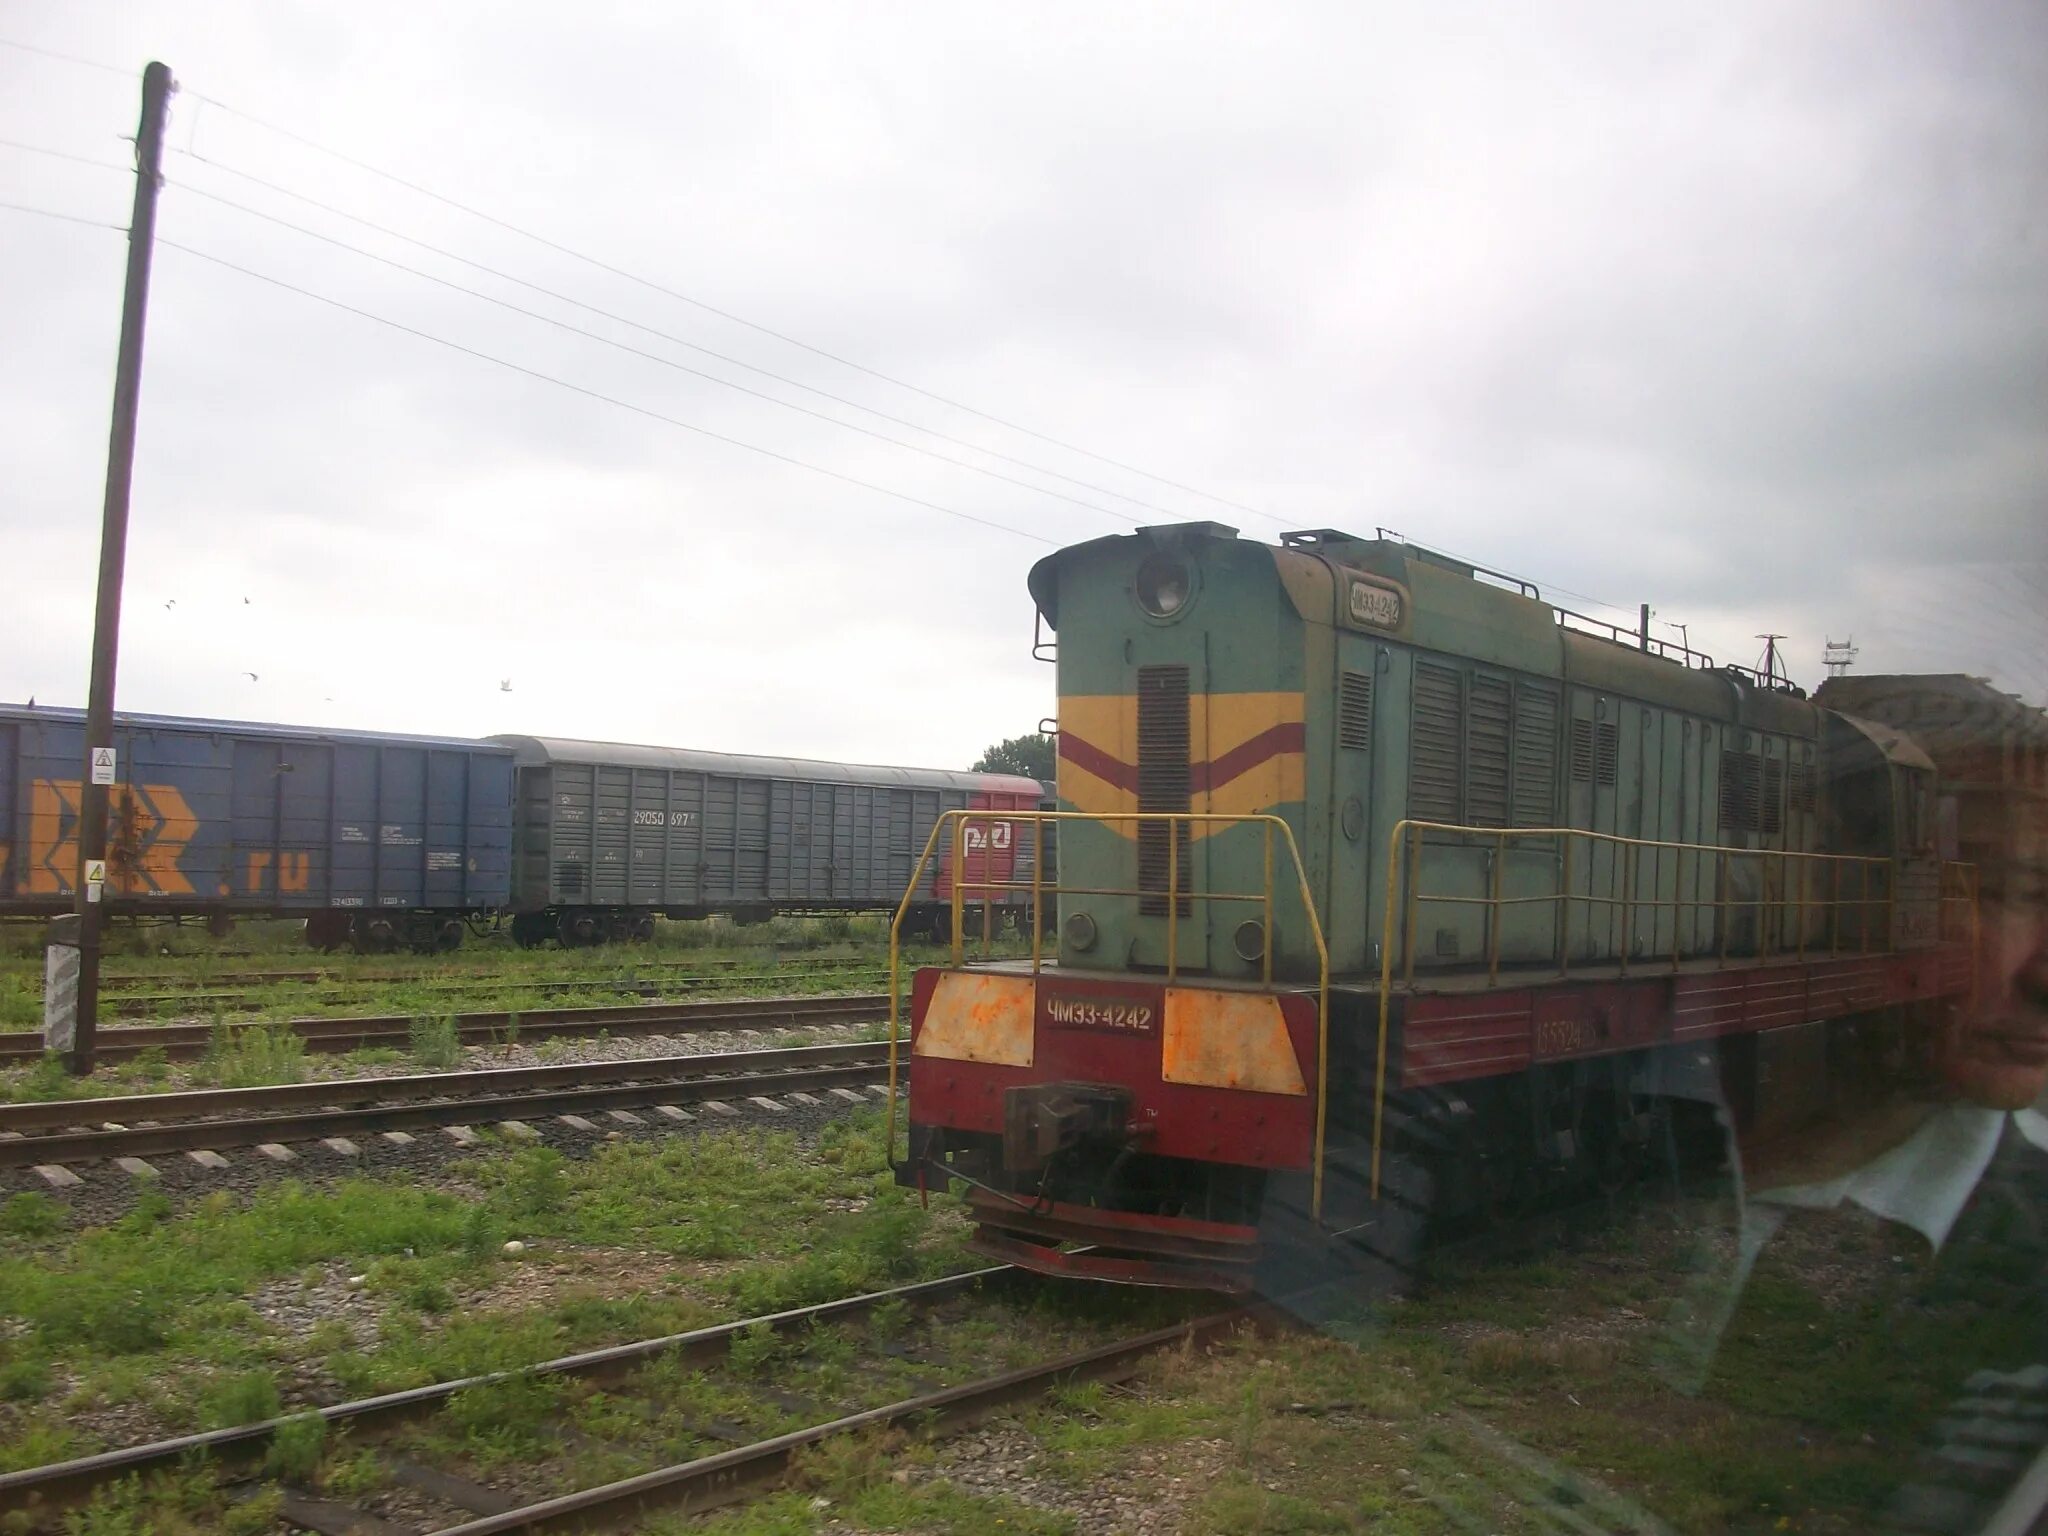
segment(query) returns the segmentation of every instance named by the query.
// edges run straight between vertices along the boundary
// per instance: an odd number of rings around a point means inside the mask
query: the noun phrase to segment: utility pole
[[[136,150],[136,174],[108,454],[90,682],[80,793],[79,868],[76,889],[79,936],[79,965],[76,1026],[66,1065],[73,1074],[88,1074],[94,1069],[96,1023],[110,797],[116,771],[112,720],[127,532],[148,295],[165,124],[174,82],[169,66],[154,61],[145,66]]]

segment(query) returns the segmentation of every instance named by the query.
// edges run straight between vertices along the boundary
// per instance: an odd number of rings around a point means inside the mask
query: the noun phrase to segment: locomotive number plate
[[[1158,1014],[1154,1004],[1106,998],[1078,998],[1050,995],[1044,999],[1045,1020],[1050,1027],[1094,1030],[1126,1034],[1150,1034],[1156,1031]]]

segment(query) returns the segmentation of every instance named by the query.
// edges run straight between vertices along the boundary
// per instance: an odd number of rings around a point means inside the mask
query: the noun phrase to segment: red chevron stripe
[[[1221,787],[1279,754],[1305,751],[1305,726],[1300,721],[1279,724],[1244,742],[1211,763],[1190,764],[1190,788],[1192,793],[1205,793]],[[1138,769],[1065,729],[1058,736],[1058,755],[1094,776],[1135,795],[1138,789]]]
[[[1066,729],[1058,732],[1058,755],[1088,773],[1132,794],[1137,793],[1137,771],[1135,767],[1096,747]]]
[[[1301,722],[1291,722],[1274,726],[1234,748],[1212,762],[1191,765],[1191,787],[1197,793],[1210,791],[1221,787],[1253,768],[1285,752],[1301,752],[1305,750],[1305,725]]]

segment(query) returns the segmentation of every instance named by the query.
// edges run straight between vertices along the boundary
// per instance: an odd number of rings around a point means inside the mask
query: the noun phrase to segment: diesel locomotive
[[[1766,1135],[1838,1094],[1924,1077],[1951,1051],[1973,979],[1970,869],[1942,857],[1935,764],[1899,728],[1817,705],[1787,682],[1551,606],[1533,586],[1397,540],[1303,531],[1272,546],[1203,522],[1154,528],[1064,548],[1032,569],[1029,589],[1057,640],[1059,811],[1020,822],[1019,837],[1058,835],[1057,917],[1026,960],[923,969],[908,990],[909,1129],[896,1177],[927,1189],[965,1184],[981,1252],[1041,1272],[1238,1291],[1299,1277],[1305,1258],[1406,1263],[1427,1229],[1529,1208],[1584,1188],[1612,1187],[1728,1123]],[[971,812],[938,829],[935,853],[974,825]]]

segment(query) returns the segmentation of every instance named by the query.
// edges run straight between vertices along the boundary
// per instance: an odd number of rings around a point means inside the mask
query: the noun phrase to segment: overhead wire
[[[1140,518],[876,431],[772,395],[476,289],[183,182],[181,190],[388,267],[577,336],[875,440],[1045,496],[1134,524],[1141,523]]]
[[[216,109],[476,219],[639,286],[919,396],[1034,439],[1211,502],[1281,522],[1286,521],[1259,508],[1212,493],[1050,435],[940,393],[932,391],[579,250],[417,182],[212,97],[195,93],[198,99]]]
[[[578,384],[398,321],[159,234],[157,244],[341,311],[558,388],[829,478],[957,519],[1057,548],[1056,540],[795,457]]]
[[[956,436],[722,352],[479,261],[197,151],[174,146],[171,151],[207,167],[487,275],[636,330],[742,370],[873,417],[1065,483],[1075,485],[1175,520],[1184,514],[1107,486]],[[187,181],[180,183],[184,190],[226,201]]]
[[[135,171],[135,165],[96,159],[75,153],[5,137],[0,137],[0,146],[95,168],[131,174]]]
[[[8,201],[0,201],[0,209],[37,216],[64,222],[121,233],[127,233],[127,226],[119,224]]]
[[[89,69],[110,73],[131,79],[136,78],[136,71],[61,51],[0,37],[0,45],[27,53]]]

